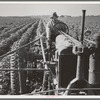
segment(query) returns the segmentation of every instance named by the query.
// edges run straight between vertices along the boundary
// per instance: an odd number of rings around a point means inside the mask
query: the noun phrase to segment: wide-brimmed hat
[[[58,18],[59,17],[55,11],[51,16],[50,18],[55,18],[53,17]]]

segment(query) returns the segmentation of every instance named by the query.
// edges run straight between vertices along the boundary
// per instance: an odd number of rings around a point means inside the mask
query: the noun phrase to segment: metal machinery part
[[[86,88],[91,88],[87,80],[85,80],[84,75],[84,56],[87,52],[87,48],[83,47],[85,46],[81,44],[82,45],[75,46],[73,49],[73,53],[77,55],[77,67],[76,74],[76,78],[73,79],[69,84],[67,88],[67,89],[76,88],[81,88],[79,89]],[[64,95],[71,95],[73,93],[80,95],[81,92],[83,92],[85,96],[86,94],[89,95],[93,95],[93,94],[92,90],[88,90],[84,91],[82,90],[78,91],[74,91],[74,92],[70,90],[68,91],[66,91]]]
[[[65,32],[67,34],[69,34],[69,29],[67,25],[68,24],[66,24],[63,22],[57,22],[53,27],[53,29],[51,29],[55,32],[58,32],[59,30]]]
[[[94,48],[95,49],[94,54],[93,52],[90,56],[89,63],[89,82],[92,88],[100,88],[100,32],[99,34],[95,34],[94,36],[94,40],[96,44]],[[94,89],[94,94],[98,94],[96,95],[100,94],[100,90],[96,91]]]
[[[67,25],[63,22],[57,22],[53,27],[51,31],[52,35],[51,33],[51,40],[55,42],[56,37],[61,34],[60,31],[65,32],[63,33],[69,34],[69,29]]]
[[[58,64],[56,72],[57,87],[58,88],[66,88],[70,81],[75,77],[76,71],[77,60],[77,56],[72,53],[72,49],[73,47],[72,42],[68,42],[71,40],[69,40],[63,35],[58,35],[56,38],[56,48],[57,50],[55,54],[56,60],[58,63]]]

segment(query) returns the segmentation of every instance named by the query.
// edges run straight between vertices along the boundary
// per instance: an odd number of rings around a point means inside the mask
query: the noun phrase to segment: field
[[[0,56],[11,51],[15,50],[20,47],[34,40],[39,37],[39,34],[41,34],[45,33],[45,28],[46,24],[49,20],[49,16],[40,16],[36,17],[32,16],[34,17],[0,17]],[[22,71],[20,75],[22,80],[22,82],[20,82],[19,77],[19,73],[16,71],[1,71],[0,74],[0,94],[4,95],[5,94],[19,94],[19,90],[21,89],[15,86],[19,86],[19,82],[21,83],[20,85],[22,85],[22,93],[26,94],[36,90],[37,89],[41,89],[43,78],[43,72],[41,71]],[[11,69],[18,68],[36,68],[35,64],[36,60],[33,58],[34,56],[39,54],[42,55],[41,48],[38,46],[36,46],[33,44],[29,46],[12,54],[2,58],[0,62],[0,68],[13,68]],[[69,34],[75,38],[80,38],[81,32],[81,16],[77,17],[65,16],[61,16],[59,19],[66,23],[68,25],[69,29]],[[88,37],[85,36],[85,38],[87,38],[91,40],[93,40],[93,35],[100,32],[100,16],[86,16],[85,31],[87,30],[91,30],[92,32],[90,36]],[[38,68],[39,68],[44,65],[39,65],[40,63],[38,64]],[[39,44],[39,42],[35,43],[38,44]],[[21,84],[23,83],[25,83],[25,84]]]

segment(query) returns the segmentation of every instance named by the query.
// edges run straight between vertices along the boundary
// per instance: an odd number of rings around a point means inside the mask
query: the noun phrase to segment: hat
[[[59,17],[55,11],[50,18],[54,18],[54,17],[58,18]]]

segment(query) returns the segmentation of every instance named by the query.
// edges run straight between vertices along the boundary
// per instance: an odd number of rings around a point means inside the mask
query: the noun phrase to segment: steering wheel
[[[55,32],[57,34],[59,34],[59,31],[62,31],[66,33],[67,34],[69,34],[69,29],[67,25],[63,22],[58,22],[53,26],[52,31]]]

